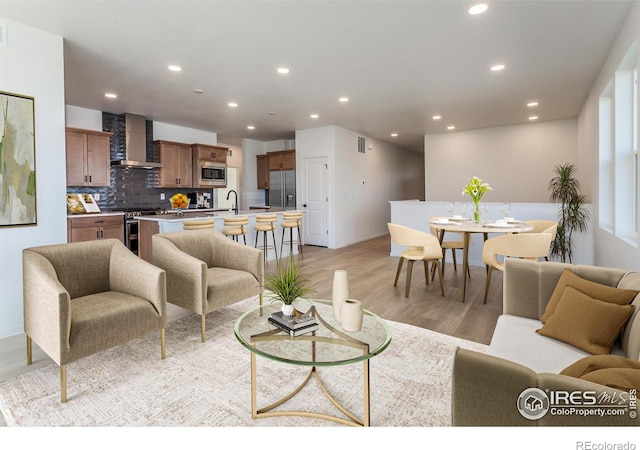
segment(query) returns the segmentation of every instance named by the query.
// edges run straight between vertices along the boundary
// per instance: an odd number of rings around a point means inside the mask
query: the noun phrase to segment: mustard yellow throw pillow
[[[537,332],[542,335],[554,338],[572,345],[593,354],[609,354],[616,339],[627,321],[633,312],[634,305],[620,305],[595,299],[583,293],[571,286],[566,286],[553,314]]]
[[[561,371],[560,374],[590,381],[606,386],[618,389],[625,390],[635,389],[640,391],[640,361],[636,361],[631,359],[616,355],[593,355],[582,358]]]
[[[594,282],[580,277],[568,269],[565,269],[559,279],[543,314],[540,319],[544,324],[552,316],[561,298],[566,286],[571,286],[583,293],[595,299],[620,305],[627,305],[632,302],[639,291],[626,289],[621,289]]]

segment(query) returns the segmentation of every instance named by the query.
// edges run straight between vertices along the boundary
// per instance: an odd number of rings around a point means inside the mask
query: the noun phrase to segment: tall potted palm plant
[[[586,230],[589,219],[589,212],[585,205],[587,200],[585,195],[581,194],[581,189],[579,181],[575,176],[576,169],[574,165],[570,163],[555,166],[555,175],[551,180],[549,184],[551,202],[552,201],[561,203],[558,215],[558,226],[556,235],[551,245],[551,255],[559,257],[562,262],[567,262],[572,263],[573,231],[583,232]]]

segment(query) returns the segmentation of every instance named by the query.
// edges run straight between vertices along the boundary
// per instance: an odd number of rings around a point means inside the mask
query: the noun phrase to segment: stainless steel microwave
[[[226,187],[227,183],[227,168],[226,164],[207,161],[197,161],[197,181],[199,187]]]

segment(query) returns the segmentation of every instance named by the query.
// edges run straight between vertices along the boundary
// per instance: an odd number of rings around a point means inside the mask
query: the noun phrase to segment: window
[[[599,223],[602,228],[627,241],[638,245],[639,197],[638,193],[640,188],[637,134],[638,129],[637,48],[635,41],[617,69],[612,79],[603,92],[599,100]]]

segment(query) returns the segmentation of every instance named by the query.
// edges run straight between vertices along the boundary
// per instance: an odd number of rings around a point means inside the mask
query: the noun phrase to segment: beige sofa
[[[166,271],[167,301],[201,315],[201,341],[206,342],[205,317],[207,313],[259,294],[262,303],[262,287],[264,271],[263,251],[234,241],[213,229],[197,229],[152,235],[153,263]]]
[[[562,370],[590,354],[567,343],[535,333],[543,325],[539,318],[543,313],[561,275],[566,268],[585,279],[610,286],[640,291],[640,273],[629,273],[625,270],[592,266],[571,265],[554,262],[540,262],[510,258],[506,262],[503,284],[503,314],[499,318],[487,354],[458,348],[454,361],[452,385],[452,425],[457,426],[552,426],[575,425],[601,426],[608,425],[640,425],[633,406],[629,401],[634,394],[573,377],[559,374]],[[637,361],[640,357],[640,301],[637,295],[633,302],[635,309],[611,353]],[[521,403],[532,392],[534,401],[548,393],[548,408],[541,418],[521,413]],[[622,416],[610,415],[612,408],[587,408],[594,397],[601,398],[608,395],[611,402],[620,400],[627,408]],[[564,408],[553,408],[564,392],[577,392]],[[602,411],[606,416],[592,415]],[[572,412],[568,406],[577,406]],[[577,414],[580,407],[583,415]]]

